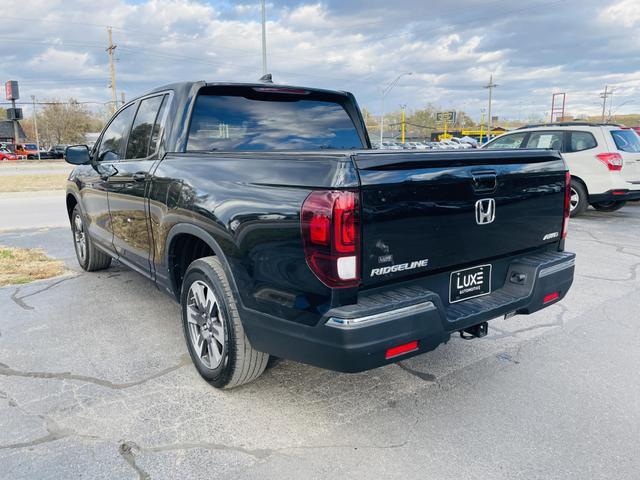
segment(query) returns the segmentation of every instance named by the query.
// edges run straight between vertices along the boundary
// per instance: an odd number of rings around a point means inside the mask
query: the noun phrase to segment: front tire
[[[572,179],[571,182],[570,215],[572,218],[580,215],[584,213],[588,207],[588,197],[586,189],[581,182]]]
[[[603,202],[593,203],[592,206],[598,211],[607,212],[611,212],[616,211],[622,208],[626,205],[626,201],[611,201],[609,202]]]
[[[230,389],[252,381],[261,375],[267,366],[270,355],[255,350],[251,345],[244,331],[234,296],[231,287],[221,263],[216,257],[211,256],[195,260],[187,269],[182,286],[181,301],[183,332],[191,358],[200,375],[214,387]]]
[[[86,271],[95,271],[105,269],[109,267],[112,259],[109,255],[97,249],[93,243],[91,238],[86,230],[82,212],[77,204],[72,211],[71,220],[71,224],[77,260],[80,266]]]

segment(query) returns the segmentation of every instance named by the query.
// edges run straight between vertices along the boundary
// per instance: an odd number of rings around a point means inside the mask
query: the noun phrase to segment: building
[[[25,139],[26,137],[25,133],[21,125],[18,122],[18,132],[19,138],[18,140],[14,139],[14,130],[12,121],[0,121],[0,142],[11,143],[16,143],[21,139]]]

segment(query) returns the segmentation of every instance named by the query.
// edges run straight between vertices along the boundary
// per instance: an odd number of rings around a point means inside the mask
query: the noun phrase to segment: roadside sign
[[[7,81],[5,84],[5,90],[6,100],[13,101],[13,100],[17,100],[21,97],[19,97],[19,93],[18,82],[16,81]]]
[[[444,124],[445,123],[450,124],[454,124],[456,120],[456,112],[454,111],[447,111],[443,112],[437,112],[436,115],[436,122],[440,124]]]

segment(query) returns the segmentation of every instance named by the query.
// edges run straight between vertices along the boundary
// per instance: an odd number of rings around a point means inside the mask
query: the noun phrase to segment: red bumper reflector
[[[611,193],[614,195],[626,195],[628,192],[628,190],[613,190]]]
[[[559,298],[559,292],[555,292],[545,296],[543,300],[543,304],[545,304],[553,301]]]
[[[394,347],[388,349],[386,352],[385,358],[388,359],[410,352],[418,349],[418,341],[413,341],[411,342]]]

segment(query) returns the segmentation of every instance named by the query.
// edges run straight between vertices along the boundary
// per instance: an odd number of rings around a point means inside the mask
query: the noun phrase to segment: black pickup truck
[[[558,152],[549,150],[390,152],[372,150],[364,122],[354,97],[350,93],[270,84],[240,84],[192,82],[165,86],[127,103],[114,115],[91,150],[85,146],[68,147],[65,159],[78,167],[69,175],[66,200],[78,261],[87,272],[107,268],[113,258],[144,275],[181,303],[184,334],[190,354],[199,373],[215,387],[233,387],[253,380],[263,372],[271,355],[344,372],[357,372],[395,362],[435,349],[457,332],[466,337],[484,337],[489,319],[507,315],[532,313],[561,300],[572,284],[575,254],[563,252],[569,214],[567,167]]]

